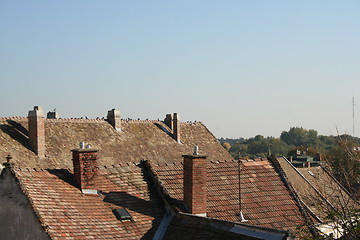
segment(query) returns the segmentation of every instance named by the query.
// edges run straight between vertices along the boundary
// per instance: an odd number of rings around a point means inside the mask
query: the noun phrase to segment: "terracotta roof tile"
[[[253,161],[244,161],[242,165],[241,175],[242,199],[242,210],[245,217],[249,221],[248,224],[290,230],[295,230],[296,227],[305,223],[298,206],[285,186],[279,175],[268,160],[262,159],[257,159]],[[208,208],[207,215],[212,218],[238,222],[240,221],[238,216],[239,210],[238,163],[233,161],[214,163],[208,160],[208,174],[207,183],[208,193],[207,200]],[[182,166],[177,166],[171,165],[164,167],[153,163],[152,169],[167,189],[171,197],[183,201],[183,195],[182,184],[183,178],[182,171]]]
[[[79,239],[85,236],[89,239],[151,239],[164,213],[161,202],[156,193],[149,187],[150,185],[140,166],[131,165],[127,167],[115,168],[110,168],[99,170],[99,175],[96,187],[102,193],[99,195],[91,195],[83,194],[75,185],[72,173],[65,169],[37,171],[29,170],[15,170],[16,176],[19,180],[23,190],[29,199],[42,224],[47,227],[49,235],[54,239],[70,238]],[[132,217],[132,221],[124,222],[117,220],[111,210],[122,207],[127,209]]]

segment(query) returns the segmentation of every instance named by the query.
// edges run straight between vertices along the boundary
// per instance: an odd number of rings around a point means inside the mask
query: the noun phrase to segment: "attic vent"
[[[120,208],[122,209],[114,209],[113,211],[117,219],[123,221],[128,220],[132,220],[132,218],[128,211],[124,208]]]

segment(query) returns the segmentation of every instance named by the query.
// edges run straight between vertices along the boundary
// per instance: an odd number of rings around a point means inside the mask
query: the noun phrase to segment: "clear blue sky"
[[[360,1],[316,0],[295,1],[257,0],[213,1],[207,0],[175,1],[79,1],[28,1],[0,0],[0,116],[27,116],[27,112],[35,105],[41,105],[46,112],[55,108],[59,111],[61,117],[104,117],[109,109],[116,108],[120,110],[123,118],[163,119],[166,113],[179,112],[182,121],[195,120],[202,121],[218,137],[250,137],[259,134],[278,137],[282,131],[294,126],[317,130],[322,135],[336,134],[336,128],[342,133],[352,133],[352,96],[355,96],[355,135],[360,136]]]

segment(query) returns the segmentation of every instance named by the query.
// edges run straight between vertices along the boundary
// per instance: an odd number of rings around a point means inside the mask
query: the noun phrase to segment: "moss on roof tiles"
[[[201,154],[206,154],[209,160],[221,159],[224,160],[232,160],[232,158],[226,150],[221,147],[217,140],[202,123],[181,123],[181,143],[179,143],[169,134],[167,126],[162,121],[122,121],[122,131],[116,131],[111,125],[104,121],[83,120],[79,121],[75,120],[45,120],[46,159],[39,159],[29,148],[27,133],[27,118],[22,119],[6,120],[0,120],[0,155],[4,160],[8,153],[13,156],[13,163],[21,167],[54,168],[72,168],[72,156],[71,149],[78,148],[79,142],[86,142],[91,144],[93,148],[98,149],[99,166],[109,166],[114,164],[132,162],[138,163],[142,159],[151,160],[155,163],[163,163],[167,161],[178,162],[182,161],[181,155],[192,153],[195,143],[199,146]]]

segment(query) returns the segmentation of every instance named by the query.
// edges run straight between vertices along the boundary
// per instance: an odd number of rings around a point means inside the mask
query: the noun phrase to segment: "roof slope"
[[[14,170],[17,178],[20,182],[21,187],[29,199],[42,224],[49,234],[52,239],[138,239],[152,239],[164,213],[164,210],[157,195],[149,186],[151,186],[140,165],[129,164],[129,165],[106,168],[100,168],[97,183],[97,188],[101,191],[101,195],[84,195],[75,185],[73,174],[69,171],[65,169],[55,170],[24,170],[18,169]],[[112,211],[112,209],[126,208],[132,217],[133,221],[118,221]]]
[[[345,207],[346,212],[359,207],[358,203],[352,199],[350,195],[339,185],[337,181],[333,178],[320,166],[308,168],[295,168],[286,158],[277,158],[278,162],[285,173],[289,182],[290,182],[301,199],[312,212],[317,216],[319,221],[324,221],[330,210],[334,207],[340,209]]]
[[[4,119],[0,119],[0,153],[3,160],[8,153],[13,156],[13,162],[17,166],[35,168],[68,168],[72,167],[71,154],[70,150],[78,147],[79,142],[86,142],[91,144],[94,148],[99,149],[99,166],[106,166],[123,162],[139,162],[144,159],[150,159],[154,162],[177,161],[182,161],[181,155],[192,152],[195,144],[197,144],[203,153],[207,154],[210,160],[220,159],[224,160],[228,160],[232,159],[229,153],[220,145],[218,141],[201,122],[189,123],[180,123],[181,143],[179,143],[173,138],[169,128],[161,121],[140,121],[130,120],[128,121],[122,120],[122,131],[116,131],[110,124],[103,120],[57,119],[45,119],[46,158],[41,160],[30,150],[27,133],[27,118],[22,118]]]
[[[182,213],[178,213],[173,217],[163,238],[164,239],[201,239],[221,240],[226,239],[252,240],[265,239],[278,239],[280,240],[288,238],[288,232],[277,230],[244,225],[210,218],[196,216]]]
[[[248,221],[247,224],[265,227],[296,231],[297,227],[306,224],[297,204],[282,181],[279,175],[269,161],[265,159],[258,159],[256,160],[243,160],[241,172],[241,187],[242,211],[245,217]],[[238,161],[208,161],[207,190],[207,216],[211,218],[215,218],[228,221],[240,222],[239,213],[239,200]],[[183,201],[183,165],[175,163],[173,164],[157,164],[151,163],[154,172],[168,191],[170,197],[179,201]]]
[[[4,118],[0,118],[0,157],[4,162],[6,157],[9,153],[13,158],[13,162],[18,166],[23,165],[31,167],[34,167],[42,165],[42,160],[39,159],[30,148],[28,137],[27,122],[27,118],[10,118],[8,119]],[[27,164],[23,164],[24,161]]]

